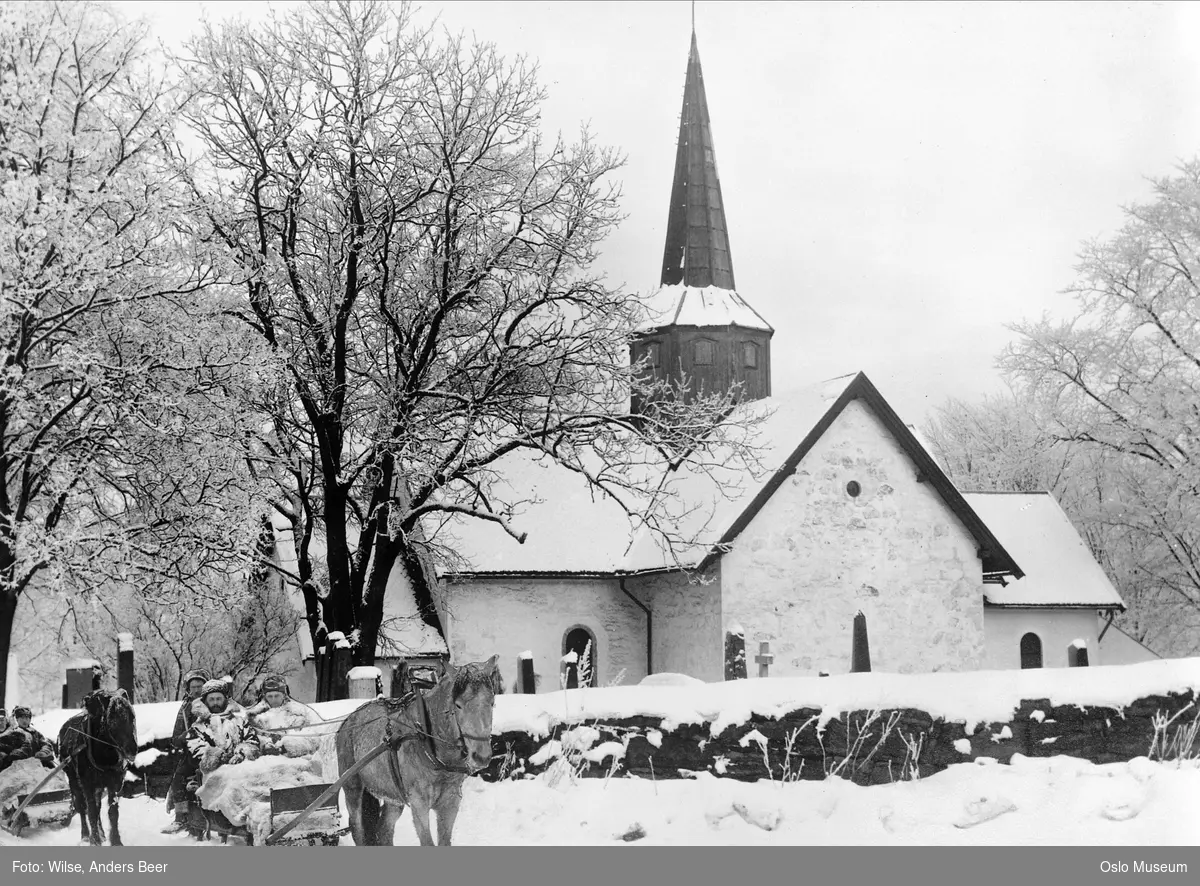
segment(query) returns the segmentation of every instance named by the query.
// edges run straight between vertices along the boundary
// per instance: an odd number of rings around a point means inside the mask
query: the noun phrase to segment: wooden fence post
[[[118,641],[118,687],[125,690],[129,697],[131,703],[135,703],[134,690],[134,658],[133,635],[129,633],[119,633],[117,637]]]
[[[536,690],[533,659],[532,651],[527,651],[518,656],[518,684],[517,693],[522,694],[535,694]]]

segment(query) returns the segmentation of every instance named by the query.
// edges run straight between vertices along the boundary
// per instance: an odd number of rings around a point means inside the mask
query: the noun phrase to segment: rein
[[[92,718],[90,712],[86,712],[84,723],[87,731],[70,726],[71,730],[84,737],[88,760],[91,766],[99,771],[117,771],[126,769],[130,761],[123,748],[111,742],[91,734],[91,724]],[[117,751],[118,762],[111,765],[100,765],[95,759],[93,749],[93,742],[109,746]],[[104,710],[104,726],[108,725],[112,699]],[[111,729],[107,731],[111,734]]]

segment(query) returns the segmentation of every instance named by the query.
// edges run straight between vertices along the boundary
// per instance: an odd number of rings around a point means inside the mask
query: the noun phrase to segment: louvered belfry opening
[[[687,69],[661,277],[661,285],[714,286],[731,290],[735,288],[730,247],[696,36],[693,30]]]

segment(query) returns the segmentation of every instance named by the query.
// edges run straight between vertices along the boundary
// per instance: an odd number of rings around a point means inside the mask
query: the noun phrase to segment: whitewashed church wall
[[[516,684],[518,655],[527,650],[532,652],[538,692],[559,690],[559,665],[567,632],[582,625],[596,637],[595,663],[598,687],[606,685],[624,671],[620,685],[634,685],[646,675],[646,636],[644,612],[621,592],[616,579],[513,578],[463,578],[444,584],[445,621],[453,661],[480,661],[498,653],[507,691]]]
[[[983,574],[975,540],[929,484],[917,482],[915,465],[871,410],[860,401],[852,400],[736,540],[723,562],[723,628],[744,627],[750,675],[757,673],[752,661],[761,640],[769,640],[774,658],[771,676],[849,672],[853,617],[860,608],[867,618],[872,669],[905,673],[970,670],[984,666]],[[860,483],[861,493],[853,498],[846,492],[849,481]]]
[[[1020,640],[1027,633],[1033,632],[1041,639],[1043,667],[1050,668],[1069,667],[1068,648],[1076,639],[1086,640],[1090,666],[1112,663],[1104,661],[1098,642],[1099,627],[1095,609],[1009,609],[986,608],[985,613],[986,657],[984,666],[989,669],[1021,668]]]
[[[1159,660],[1160,656],[1133,638],[1113,626],[1104,634],[1103,639],[1099,639],[1100,659],[1106,665],[1124,665]],[[1103,621],[1099,624],[1099,629],[1103,630]]]
[[[717,565],[703,577],[703,583],[689,583],[687,577],[679,573],[636,577],[626,580],[626,587],[640,600],[650,606],[653,614],[652,665],[654,673],[682,673],[707,682],[721,681],[724,677],[724,654],[721,610],[720,569]]]

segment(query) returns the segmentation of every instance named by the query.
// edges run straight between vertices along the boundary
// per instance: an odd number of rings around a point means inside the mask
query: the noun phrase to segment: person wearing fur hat
[[[0,736],[0,771],[21,759],[37,759],[47,768],[54,768],[54,745],[31,725],[32,712],[27,706],[16,706],[13,711],[13,721]]]
[[[319,736],[302,734],[302,728],[322,722],[319,716],[310,708],[291,699],[289,688],[284,678],[279,675],[270,675],[263,680],[260,688],[261,700],[247,711],[256,730],[259,745],[263,754],[285,755],[291,757],[305,756],[317,750],[319,743]]]
[[[203,684],[199,696],[192,702],[193,726],[199,722],[203,722],[216,715],[237,713],[246,710],[239,703],[232,698],[232,690],[227,678],[209,680]]]
[[[247,729],[246,709],[230,697],[231,692],[227,678],[207,681],[202,688],[200,697],[194,702],[195,720],[188,736],[188,747],[197,759],[200,772],[207,773],[219,766],[255,759],[260,752],[252,729]]]
[[[209,672],[203,669],[194,669],[184,674],[185,697],[177,713],[172,736],[172,746],[181,752],[168,794],[168,808],[173,808],[175,820],[161,831],[165,834],[179,833],[187,825],[188,809],[187,784],[196,768],[196,760],[187,748],[187,735],[195,719],[192,707],[194,701],[198,698],[203,687],[211,678]]]

